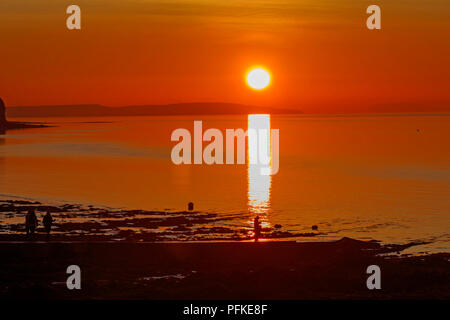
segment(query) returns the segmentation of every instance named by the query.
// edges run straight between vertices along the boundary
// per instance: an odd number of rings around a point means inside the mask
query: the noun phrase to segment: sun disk
[[[254,89],[259,90],[266,88],[269,84],[271,79],[269,72],[261,68],[255,68],[250,71],[247,75],[246,79],[249,86]]]

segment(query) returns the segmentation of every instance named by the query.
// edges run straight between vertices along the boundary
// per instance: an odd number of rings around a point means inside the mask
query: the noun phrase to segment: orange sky
[[[76,104],[95,103],[109,105],[162,104],[166,103],[220,101],[280,107],[297,107],[309,112],[338,112],[341,105],[347,105],[356,111],[367,111],[367,104],[388,103],[420,103],[426,111],[431,102],[450,105],[450,4],[447,0],[366,1],[330,0],[94,0],[57,1],[1,0],[0,5],[0,95],[8,105]],[[261,92],[252,91],[244,84],[244,74],[250,65],[265,65],[271,72],[273,81],[269,89]],[[369,31],[365,25],[365,8],[371,4],[379,4],[382,10],[382,31]],[[68,31],[65,26],[66,6],[77,3],[82,9],[82,31]]]

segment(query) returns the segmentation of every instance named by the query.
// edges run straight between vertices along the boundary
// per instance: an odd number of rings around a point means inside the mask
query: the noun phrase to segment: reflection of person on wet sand
[[[26,216],[26,220],[25,222],[26,228],[26,232],[27,236],[31,234],[33,236],[38,223],[37,218],[33,209],[30,210],[29,210]]]
[[[255,242],[257,242],[260,236],[261,228],[261,224],[259,220],[259,216],[257,216],[254,220],[254,232]]]
[[[45,229],[46,235],[47,233],[47,238],[49,238],[51,230],[51,226],[52,226],[53,219],[50,212],[47,212],[43,219],[43,224]]]

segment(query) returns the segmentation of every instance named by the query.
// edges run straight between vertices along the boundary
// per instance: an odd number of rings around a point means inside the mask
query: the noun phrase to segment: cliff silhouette
[[[6,117],[6,110],[5,105],[2,99],[0,97],[0,134],[1,134],[5,133],[6,129],[7,122]]]
[[[48,126],[40,124],[33,123],[19,122],[13,122],[7,121],[6,112],[6,107],[4,102],[0,97],[0,134],[5,134],[7,130],[18,129],[36,128],[43,127],[48,127]]]

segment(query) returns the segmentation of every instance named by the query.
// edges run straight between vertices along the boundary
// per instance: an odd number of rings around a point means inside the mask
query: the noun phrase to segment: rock
[[[4,133],[6,130],[6,123],[7,125],[6,116],[6,110],[5,105],[2,99],[0,97],[0,133]]]
[[[0,97],[0,123],[6,123],[6,110],[5,105],[2,99]]]
[[[40,128],[44,128],[49,127],[49,126],[42,124],[33,123],[19,122],[15,122],[7,121],[6,116],[6,109],[4,101],[0,98],[0,134],[5,134],[7,129],[8,130],[17,129]]]

